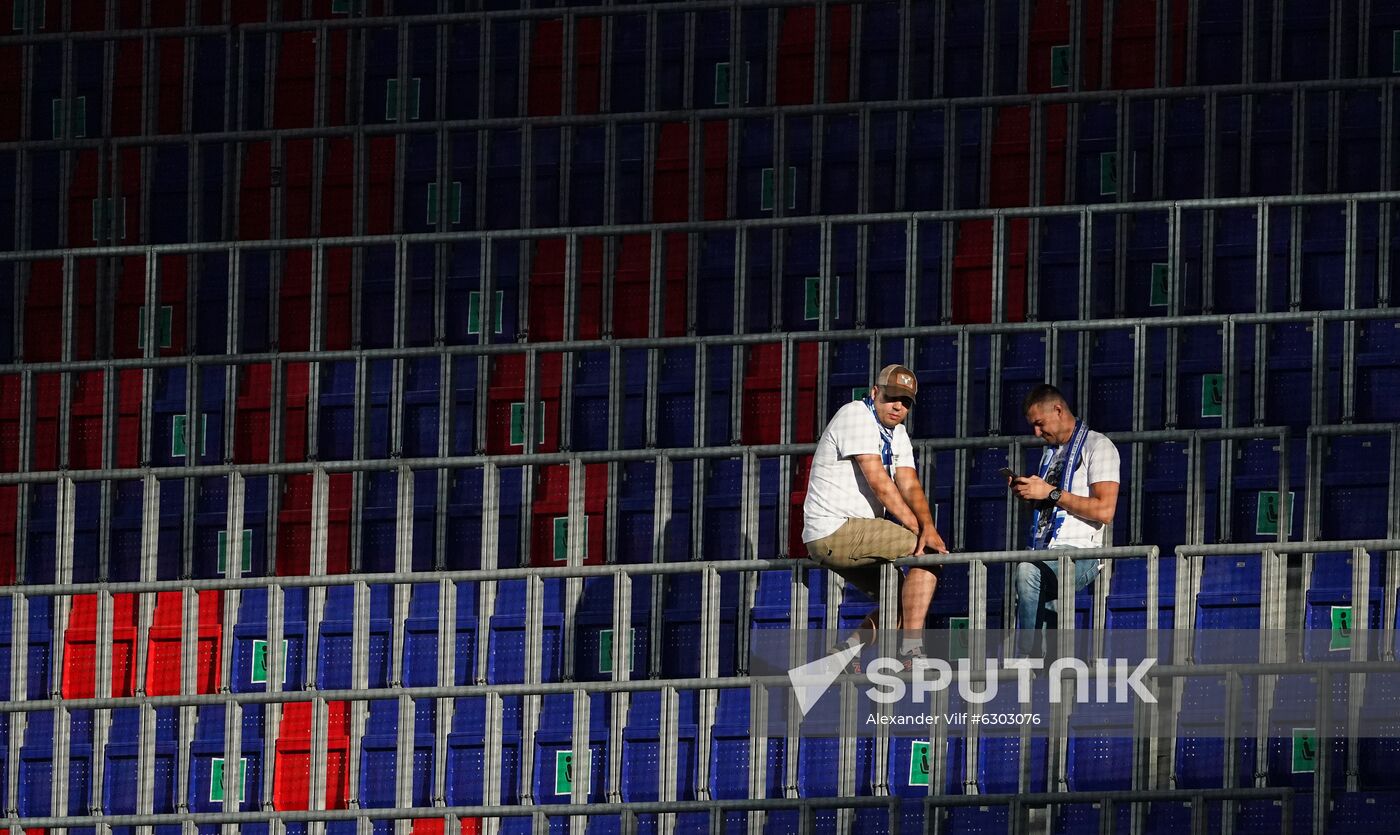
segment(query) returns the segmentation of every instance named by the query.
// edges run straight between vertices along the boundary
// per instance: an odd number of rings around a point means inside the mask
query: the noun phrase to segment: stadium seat
[[[509,580],[497,583],[497,595],[488,638],[487,682],[495,684],[520,683],[524,681],[526,654],[526,609],[527,593],[524,580]],[[543,614],[536,637],[541,643],[541,681],[558,681],[561,675],[563,628],[563,580],[557,578],[544,581],[543,598]]]
[[[389,808],[397,805],[396,786],[397,781],[399,705],[395,698],[369,702],[367,731],[361,741],[360,783],[357,788],[360,805],[369,808]],[[412,776],[407,778],[412,806],[431,806],[434,741],[434,701],[423,700],[416,704],[414,733],[411,737],[412,761]]]
[[[233,669],[233,692],[263,692],[270,680],[268,648],[268,589],[249,589],[241,592],[239,612],[234,634],[232,669]],[[305,665],[307,614],[307,590],[303,588],[283,589],[283,646],[281,662],[284,666],[281,686],[283,690],[298,689],[305,678]]]
[[[317,688],[322,689],[348,689],[354,686],[353,675],[354,615],[357,592],[355,585],[338,585],[326,589],[325,614],[320,623],[320,632],[317,644]],[[389,585],[375,584],[367,587],[368,625],[366,663],[369,689],[387,687],[391,665],[390,642],[392,600]]]
[[[222,812],[225,785],[220,778],[225,775],[225,708],[217,705],[198,708],[194,737],[190,750],[189,809],[198,812]],[[264,751],[264,715],[262,706],[244,705],[242,711],[238,809],[250,812],[261,808],[262,766]]]
[[[413,587],[404,627],[402,668],[404,687],[425,687],[438,686],[438,652],[440,605],[439,586],[420,582]],[[451,682],[441,682],[461,685],[475,682],[478,617],[478,586],[475,582],[464,581],[456,584],[454,642],[454,676]]]
[[[609,739],[608,727],[609,701],[606,694],[595,694],[589,697],[590,702],[587,758],[572,750],[573,704],[574,696],[567,694],[544,695],[541,711],[540,724],[535,740],[534,774],[532,779],[533,793],[537,801],[543,803],[568,803],[573,783],[586,773],[588,782],[585,792],[588,802],[601,802],[604,791]]]

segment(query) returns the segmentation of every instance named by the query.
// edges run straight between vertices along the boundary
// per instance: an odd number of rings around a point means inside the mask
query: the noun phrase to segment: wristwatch
[[[1047,498],[1053,504],[1058,504],[1062,495],[1062,491],[1058,488],[1055,488],[1050,491]]]

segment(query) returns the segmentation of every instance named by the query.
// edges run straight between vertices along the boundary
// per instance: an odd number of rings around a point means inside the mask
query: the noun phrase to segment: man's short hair
[[[1028,413],[1034,406],[1057,403],[1063,403],[1067,412],[1074,413],[1068,401],[1057,387],[1049,384],[1041,384],[1030,391],[1023,400],[1022,407],[1022,414]]]

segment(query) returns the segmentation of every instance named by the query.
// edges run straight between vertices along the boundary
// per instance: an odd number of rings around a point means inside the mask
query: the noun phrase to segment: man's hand
[[[1010,490],[1021,499],[1032,501],[1039,501],[1047,499],[1052,489],[1050,484],[1038,476],[1023,476],[1010,481]]]
[[[942,538],[933,526],[926,526],[919,534],[915,545],[909,555],[920,555],[931,549],[934,553],[947,554],[948,550]]]

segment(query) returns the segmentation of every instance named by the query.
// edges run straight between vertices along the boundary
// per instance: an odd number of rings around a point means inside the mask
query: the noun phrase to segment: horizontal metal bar
[[[532,19],[560,19],[567,14],[579,17],[606,17],[622,15],[641,15],[647,12],[729,11],[733,9],[811,6],[811,0],[666,0],[639,7],[607,5],[577,6],[566,9],[550,8],[489,10],[378,17],[340,17],[320,19],[163,27],[145,29],[49,32],[3,37],[3,43],[27,44],[57,41],[100,40],[121,38],[203,36],[243,32],[247,33],[312,30],[323,27],[330,29],[381,28],[489,21],[496,23]],[[886,0],[848,0],[857,6]]]
[[[192,142],[239,142],[423,133],[435,133],[439,131],[601,126],[611,124],[639,124],[699,118],[706,121],[772,117],[863,116],[867,114],[953,107],[960,109],[1166,99],[1197,98],[1220,96],[1375,89],[1378,94],[1400,85],[1400,80],[1368,78],[1136,89],[889,100],[790,105],[760,105],[683,110],[650,110],[607,113],[435,120],[281,129],[259,129],[101,138],[0,141],[0,150],[54,150],[188,144]],[[196,37],[222,34],[220,26],[212,32],[189,31],[204,27],[181,27],[170,30],[140,30],[140,34],[88,32],[6,38],[6,44],[32,38],[55,40],[116,40],[128,37]],[[263,25],[296,32],[365,26],[364,19]],[[627,14],[627,6],[603,7],[613,14]],[[558,19],[558,11],[534,16]],[[792,5],[797,0],[777,0],[777,4]],[[729,9],[726,2],[716,8]]]
[[[0,702],[0,714],[41,712],[60,707],[70,710],[115,709],[148,706],[154,708],[191,706],[305,703],[317,698],[329,701],[364,702],[394,700],[404,696],[414,699],[452,699],[492,694],[503,696],[569,694],[579,691],[593,693],[644,692],[671,688],[679,690],[717,690],[747,688],[758,685],[768,688],[790,686],[788,675],[750,676],[548,682],[517,684],[483,684],[365,689],[318,690],[312,687],[297,690],[238,693],[231,692],[160,696],[138,696],[71,699],[55,698]],[[1196,665],[1155,665],[1143,673],[1144,677],[1171,678],[1222,676],[1229,674],[1256,675],[1328,674],[1334,676],[1369,673],[1400,674],[1400,659],[1365,661],[1348,660],[1202,664]],[[968,672],[974,682],[994,677],[999,680],[1017,679],[1021,670],[999,667],[994,674],[989,670]],[[864,684],[870,680],[866,673],[848,673],[835,677],[834,682],[852,681]],[[911,680],[912,672],[885,674]]]
[[[1373,434],[1388,434],[1396,429],[1397,423],[1371,423],[1369,424],[1353,424],[1321,425],[1309,426],[1307,431],[1309,435],[1326,436],[1343,436]]]
[[[456,817],[524,817],[542,813],[550,816],[679,813],[712,811],[719,812],[754,810],[865,808],[896,807],[907,799],[899,796],[855,796],[851,797],[809,797],[653,802],[629,802],[436,807],[218,813],[184,813],[157,815],[105,815],[17,818],[10,819],[10,824],[24,828],[93,826],[103,824],[114,826],[141,826],[178,824],[187,821],[197,825],[256,823],[278,820],[289,823],[352,820],[389,820]],[[1070,793],[935,795],[917,798],[925,806],[942,807],[1006,805],[1014,803],[1041,805],[1092,802],[1097,799],[1130,802],[1281,798],[1288,801],[1295,791],[1290,787],[1153,790],[1078,790]]]
[[[315,473],[376,472],[406,468],[410,470],[468,469],[490,465],[501,467],[553,464],[653,461],[663,456],[675,460],[700,460],[741,457],[750,454],[760,458],[809,454],[815,450],[815,443],[765,445],[538,453],[499,455],[446,456],[426,458],[396,458],[266,464],[218,464],[148,468],[114,468],[85,470],[0,473],[0,485],[50,483],[63,479],[81,482],[140,479],[154,472],[160,479],[219,477],[235,473],[245,477]],[[1123,443],[1186,442],[1196,438],[1207,440],[1235,438],[1287,437],[1287,428],[1240,427],[1221,429],[1159,430],[1105,434],[1112,440]],[[920,441],[915,444],[923,450],[993,449],[1017,444],[1028,449],[1044,445],[1043,441],[1022,436],[989,436],[981,438],[943,438]]]
[[[265,251],[295,249],[412,245],[417,244],[447,244],[470,241],[521,240],[564,237],[570,235],[592,236],[727,231],[742,229],[781,229],[829,224],[838,225],[884,224],[965,220],[1012,219],[1057,216],[1110,215],[1181,210],[1216,210],[1233,208],[1288,207],[1354,202],[1364,204],[1400,202],[1400,190],[1346,193],[1106,203],[987,209],[964,209],[834,215],[816,215],[662,223],[646,223],[495,230],[407,233],[370,236],[354,236],[85,247],[80,249],[26,250],[0,253],[0,261],[23,261],[57,259],[68,257],[92,258],[113,256],[170,255],[228,251]],[[1316,318],[1326,311],[1298,312],[1298,319]]]
[[[705,573],[712,570],[719,573],[807,570],[825,570],[813,562],[790,559],[747,559],[743,560],[695,560],[683,562],[598,565],[551,566],[423,572],[394,572],[168,580],[136,582],[101,582],[54,584],[13,585],[0,589],[0,596],[44,596],[94,594],[100,591],[115,593],[147,593],[188,589],[197,591],[265,588],[326,587],[358,584],[403,584],[526,579],[537,576],[544,579],[628,575],[672,575]],[[897,566],[927,566],[981,562],[1000,563],[1043,558],[1045,551],[1022,550],[1016,551],[939,554],[906,557],[893,561]],[[1084,558],[1110,559],[1147,557],[1157,551],[1157,545],[1076,550]]]
[[[1343,310],[1218,314],[1174,317],[1070,320],[1047,323],[1028,322],[937,325],[873,329],[775,333],[723,334],[700,336],[472,344],[369,349],[195,355],[58,362],[15,363],[0,365],[0,374],[125,370],[129,369],[248,365],[275,362],[343,362],[487,355],[511,355],[532,352],[547,353],[618,349],[627,350],[757,345],[783,343],[863,342],[916,338],[956,337],[960,334],[986,335],[1042,332],[1052,336],[1068,333],[1131,330],[1140,326],[1150,328],[1211,327],[1232,323],[1236,326],[1321,321],[1360,321],[1400,319],[1400,307]]]
[[[1202,545],[1178,545],[1174,551],[1182,557],[1204,556],[1247,555],[1270,551],[1276,553],[1321,553],[1339,551],[1349,551],[1356,548],[1362,548],[1368,551],[1387,551],[1400,550],[1400,539],[1355,539],[1345,540],[1299,542],[1268,542],[1236,544]]]

